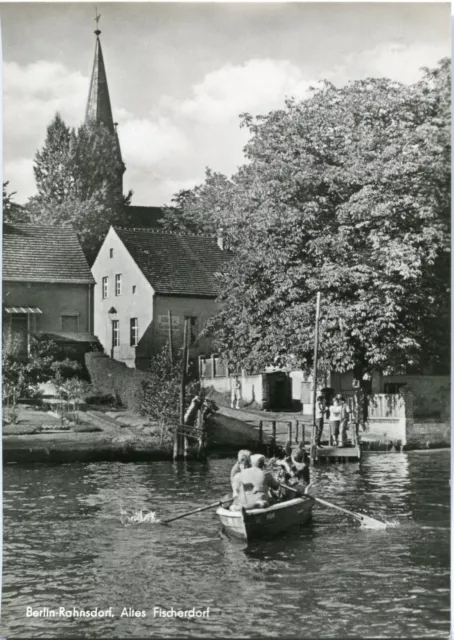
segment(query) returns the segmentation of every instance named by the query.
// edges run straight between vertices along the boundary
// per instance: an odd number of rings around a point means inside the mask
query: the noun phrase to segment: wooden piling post
[[[299,422],[300,421],[296,420],[295,429],[295,443],[298,443],[299,441]]]
[[[174,437],[173,452],[173,460],[176,460],[179,456],[179,426],[175,427]]]
[[[259,425],[259,444],[263,444],[263,422],[264,421],[260,420]]]
[[[287,424],[288,438],[289,443],[290,441],[290,445],[292,445],[292,423],[290,420]]]
[[[315,445],[313,444],[311,444],[310,449],[310,461],[311,465],[312,465],[316,464],[317,460],[317,449]]]
[[[185,401],[186,379],[187,360],[188,342],[188,324],[189,320],[185,317],[184,328],[183,347],[181,376],[180,395],[180,406],[179,425],[184,425]],[[184,450],[185,445],[184,438],[180,433],[180,428],[177,426],[176,433],[176,444],[174,444],[174,459],[180,457]]]
[[[272,437],[275,442],[276,442],[276,422],[274,419],[272,422]]]
[[[305,446],[306,439],[305,438],[305,425],[303,422],[302,427],[302,441]]]
[[[170,367],[172,371],[173,365],[173,334],[172,317],[172,313],[169,309],[168,314],[168,327],[169,351]]]
[[[316,409],[317,387],[317,375],[318,353],[319,330],[320,310],[320,299],[321,295],[318,291],[316,301],[316,311],[314,343],[314,351],[313,374],[312,412],[313,424],[314,430],[316,426]]]

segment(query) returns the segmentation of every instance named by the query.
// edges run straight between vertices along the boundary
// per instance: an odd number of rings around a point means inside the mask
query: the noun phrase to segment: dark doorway
[[[268,400],[267,404],[267,408],[272,411],[283,411],[290,410],[292,403],[291,380],[289,376],[282,372],[277,372],[266,375],[266,395]]]
[[[28,353],[28,320],[26,314],[18,314],[11,317],[11,335],[16,353],[17,357],[22,358],[27,357]]]

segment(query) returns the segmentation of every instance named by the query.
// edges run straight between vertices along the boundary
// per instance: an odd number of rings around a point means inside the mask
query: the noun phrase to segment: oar
[[[350,511],[342,507],[340,507],[325,500],[321,499],[309,494],[307,494],[310,498],[319,503],[323,505],[331,508],[336,509],[349,515],[361,522],[364,525],[370,528],[379,529],[386,529],[387,525],[384,523],[373,518],[369,516]],[[293,488],[283,484],[281,484],[282,487],[291,491],[300,493],[299,491]]]
[[[233,501],[233,497],[224,496],[226,497],[222,499],[210,504],[203,507],[198,508],[163,521],[161,521],[161,524],[166,524],[193,514],[198,513],[217,507],[227,504],[231,503]]]

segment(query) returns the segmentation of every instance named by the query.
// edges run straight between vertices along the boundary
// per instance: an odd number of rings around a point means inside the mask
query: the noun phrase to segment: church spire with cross
[[[113,118],[106,73],[100,39],[101,32],[99,28],[99,22],[101,15],[96,12],[95,15],[96,29],[94,32],[96,36],[95,51],[93,67],[87,104],[86,108],[85,123],[95,123],[99,125],[104,125],[109,131],[115,135],[115,142],[119,159],[121,163],[122,170],[119,180],[122,188],[122,178],[125,168],[123,163],[117,130],[117,123],[114,123]]]
[[[96,37],[95,52],[93,68],[91,79],[85,119],[86,123],[91,122],[95,122],[99,124],[103,124],[112,132],[114,132],[114,125],[106,73],[100,39],[99,20],[101,16],[96,13],[96,28],[95,32]]]

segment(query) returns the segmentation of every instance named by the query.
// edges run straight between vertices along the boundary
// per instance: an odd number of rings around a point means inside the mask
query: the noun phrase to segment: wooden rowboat
[[[267,508],[235,511],[221,507],[216,510],[226,533],[248,541],[255,539],[274,537],[286,530],[297,525],[303,525],[310,521],[314,502],[308,495],[275,504]]]

